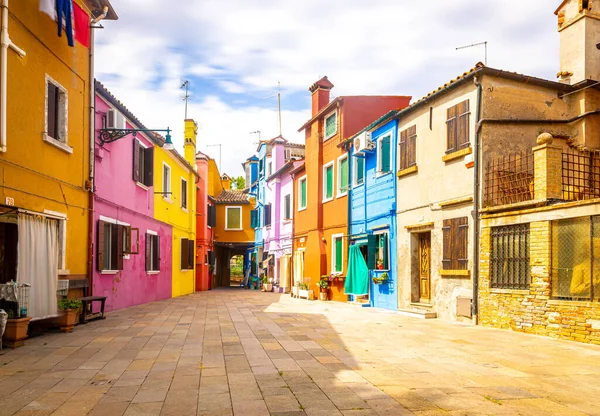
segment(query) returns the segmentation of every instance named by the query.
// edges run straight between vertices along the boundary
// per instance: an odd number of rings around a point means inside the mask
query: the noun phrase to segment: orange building
[[[324,77],[308,88],[312,95],[312,116],[298,131],[305,131],[305,163],[293,172],[294,184],[294,208],[297,214],[294,216],[293,273],[295,284],[299,280],[308,283],[316,294],[318,290],[317,284],[321,276],[335,274],[345,276],[347,264],[348,207],[349,169],[350,165],[347,152],[341,148],[343,141],[389,111],[395,109],[401,109],[408,106],[411,97],[403,96],[340,96],[330,102],[330,91],[334,85]],[[343,291],[344,283],[340,280],[333,283],[330,292],[330,299],[341,301],[348,301]]]

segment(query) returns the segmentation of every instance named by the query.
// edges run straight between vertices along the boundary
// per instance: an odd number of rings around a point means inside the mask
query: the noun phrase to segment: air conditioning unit
[[[126,129],[126,120],[124,116],[118,111],[114,109],[109,109],[107,113],[107,129]]]
[[[354,145],[354,154],[362,154],[366,151],[371,151],[375,148],[375,144],[372,138],[371,132],[366,131],[355,137],[353,145]]]

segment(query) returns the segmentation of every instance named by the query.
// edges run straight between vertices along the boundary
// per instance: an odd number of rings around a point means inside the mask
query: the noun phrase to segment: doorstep
[[[437,314],[436,312],[420,310],[416,309],[400,309],[396,312],[401,315],[407,316],[420,319],[433,319],[437,318]]]

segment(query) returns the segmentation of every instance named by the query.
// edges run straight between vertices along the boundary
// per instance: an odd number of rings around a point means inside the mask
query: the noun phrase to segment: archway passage
[[[229,262],[230,272],[230,286],[235,287],[239,287],[243,285],[244,277],[244,256],[239,254],[231,257]]]

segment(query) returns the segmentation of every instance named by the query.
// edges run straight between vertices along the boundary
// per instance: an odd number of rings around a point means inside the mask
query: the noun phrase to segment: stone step
[[[397,312],[402,315],[420,319],[433,319],[437,318],[437,314],[436,312],[420,310],[418,309],[399,309]]]

